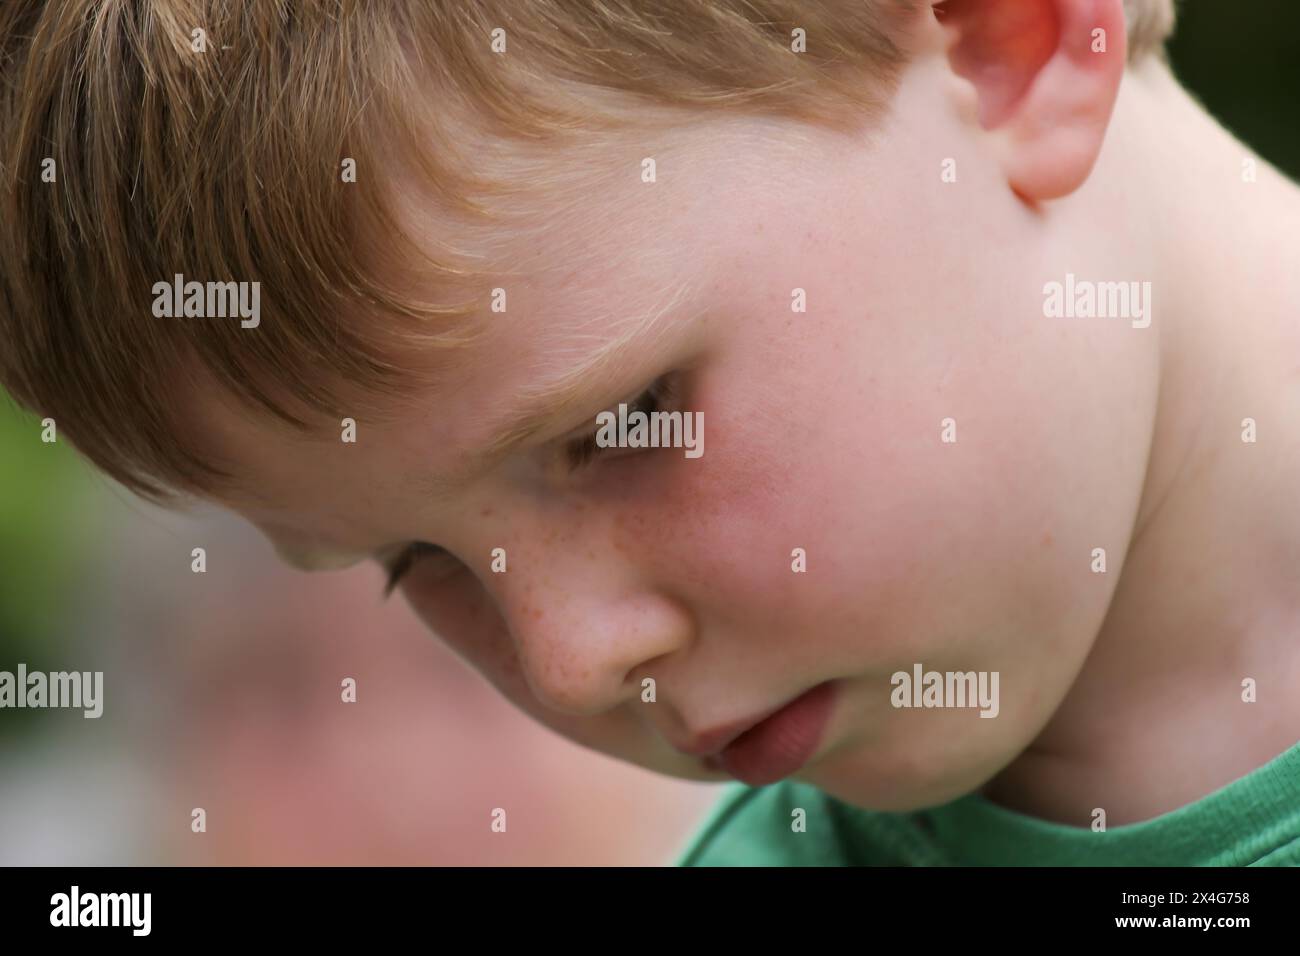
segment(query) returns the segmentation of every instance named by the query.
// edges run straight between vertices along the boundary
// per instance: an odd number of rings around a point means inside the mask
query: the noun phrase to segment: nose
[[[574,716],[593,716],[642,697],[644,678],[658,679],[654,664],[687,646],[693,637],[690,612],[676,600],[631,575],[625,566],[592,558],[585,562],[550,561],[534,571],[510,568],[501,601],[523,675],[538,702],[550,709]]]

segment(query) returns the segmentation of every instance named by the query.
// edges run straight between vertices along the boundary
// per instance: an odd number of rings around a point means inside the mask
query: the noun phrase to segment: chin
[[[813,785],[841,802],[870,811],[904,813],[942,805],[979,789],[1002,768],[995,765],[927,768],[919,771],[915,764],[900,767],[900,762],[869,758],[860,754],[842,753],[811,765],[792,779]]]

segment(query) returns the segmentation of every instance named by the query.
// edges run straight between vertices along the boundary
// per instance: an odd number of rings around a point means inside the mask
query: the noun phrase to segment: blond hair
[[[183,392],[211,382],[295,430],[309,429],[311,416],[381,415],[417,382],[435,378],[439,354],[468,340],[480,301],[474,262],[409,235],[388,182],[399,162],[413,166],[442,209],[491,225],[491,200],[519,188],[485,176],[467,144],[470,129],[520,144],[543,144],[627,123],[629,102],[650,108],[768,112],[829,124],[879,115],[905,57],[899,39],[920,0],[559,0],[231,2],[216,0],[5,0],[0,6],[0,341],[0,382],[19,403],[54,419],[84,455],[127,487],[155,501],[232,487],[237,479],[183,425]],[[198,281],[259,281],[264,319],[254,331],[222,320],[161,320],[150,314],[152,287],[179,274]],[[1159,47],[1172,22],[1172,0],[1126,0],[1132,58]],[[395,261],[427,278],[422,298],[405,293],[395,268]],[[805,54],[790,56],[794,29],[809,37]],[[349,159],[359,173],[353,183],[339,173]],[[427,301],[433,287],[445,290],[441,305]]]

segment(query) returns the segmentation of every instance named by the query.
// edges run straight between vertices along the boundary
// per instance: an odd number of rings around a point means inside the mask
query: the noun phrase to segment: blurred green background
[[[1224,126],[1295,180],[1300,180],[1300,5],[1292,0],[1181,0],[1177,28],[1168,48],[1173,67],[1180,80]]]
[[[86,526],[84,499],[93,476],[65,442],[42,443],[40,420],[22,411],[0,391],[0,670],[12,671],[20,660],[32,670],[61,670],[70,633],[70,617],[74,610],[71,589],[86,561],[92,557],[82,533]],[[0,746],[8,736],[33,732],[49,710],[11,710],[0,723]]]

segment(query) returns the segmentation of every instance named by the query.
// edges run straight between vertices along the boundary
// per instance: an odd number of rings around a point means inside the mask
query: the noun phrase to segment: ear
[[[974,85],[978,97],[980,125],[996,134],[1003,167],[1010,187],[1030,201],[1058,198],[1074,191],[1086,180],[1100,151],[1126,64],[1126,29],[1122,0],[943,0],[933,5],[936,18],[948,34],[948,58],[953,71]]]

